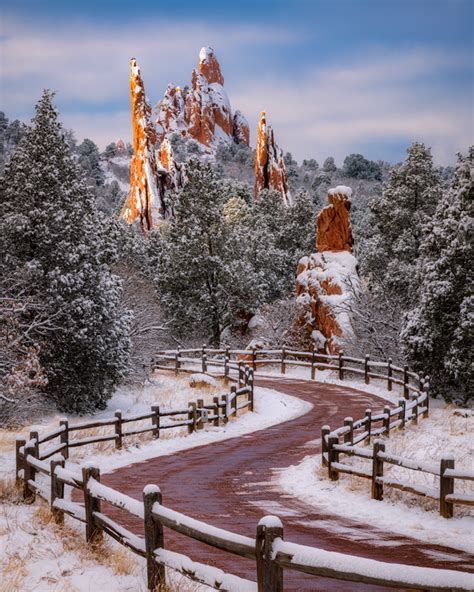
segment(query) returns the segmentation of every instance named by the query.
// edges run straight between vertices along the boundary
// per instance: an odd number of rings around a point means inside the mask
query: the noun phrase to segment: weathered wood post
[[[366,355],[364,361],[364,378],[365,384],[369,384],[370,383],[369,368],[370,356],[368,355]]]
[[[344,443],[346,443],[350,445],[353,445],[353,418],[351,417],[346,417],[344,420],[344,426],[350,427],[348,432],[344,434]]]
[[[343,351],[340,351],[338,357],[338,368],[339,380],[344,380],[343,365]]]
[[[383,483],[376,482],[378,477],[383,477],[383,460],[379,456],[379,452],[385,452],[385,444],[378,440],[374,442],[373,452],[372,475],[372,480],[371,495],[372,499],[379,500],[383,500]]]
[[[252,368],[255,372],[256,370],[256,365],[257,355],[255,346],[253,346],[252,349]]]
[[[29,441],[25,443],[24,450],[24,470],[23,493],[23,498],[26,503],[34,503],[36,496],[35,491],[30,487],[28,482],[31,480],[34,480],[34,471],[28,462],[28,455],[34,456],[35,448],[34,444]]]
[[[160,521],[153,516],[153,507],[155,503],[162,504],[162,495],[158,486],[154,485],[146,485],[143,491],[145,548],[147,571],[147,587],[149,591],[154,591],[159,589],[166,584],[165,567],[157,562],[154,554],[156,549],[164,548],[164,536],[163,527]]]
[[[60,442],[65,446],[61,451],[61,453],[66,460],[69,458],[69,425],[67,419],[62,419],[59,423],[60,426],[64,426],[64,430],[60,436]]]
[[[100,470],[97,466],[91,465],[87,465],[82,468],[83,489],[86,525],[86,542],[97,542],[101,540],[103,535],[102,530],[96,524],[94,518],[94,512],[101,512],[101,504],[100,500],[94,497],[89,491],[89,480],[94,479],[100,483]]]
[[[160,406],[155,404],[151,406],[151,410],[153,414],[152,419],[152,427],[153,425],[152,437],[155,439],[159,439],[160,435]]]
[[[207,356],[208,355],[204,354],[202,356],[202,372],[205,373],[207,372],[208,365],[207,360]]]
[[[283,592],[283,570],[276,562],[273,556],[273,544],[276,539],[283,539],[283,526],[279,518],[274,516],[265,516],[259,522],[257,527],[256,542],[257,583],[258,587],[258,592]]]
[[[406,402],[405,399],[399,399],[398,404],[401,409],[399,413],[398,418],[401,422],[400,427],[403,428],[405,427],[406,406]]]
[[[249,411],[253,412],[254,410],[254,373],[252,369],[251,369],[249,373],[249,378],[248,385],[250,389],[249,394],[248,392],[249,407]]]
[[[188,423],[188,432],[189,434],[193,433],[196,428],[196,403],[194,402],[189,402],[188,405],[188,421],[192,423]]]
[[[285,374],[286,372],[286,363],[285,365],[286,349],[284,345],[281,350],[281,374]]]
[[[328,441],[329,435],[331,430],[329,425],[324,425],[321,429],[321,446],[322,458],[321,460],[322,466],[328,466]]]
[[[424,404],[425,408],[426,408],[423,414],[423,417],[427,418],[429,415],[429,389],[430,385],[429,380],[429,376],[425,376],[425,380],[423,388],[423,390],[426,394],[426,398]]]
[[[383,421],[383,426],[384,432],[383,432],[388,438],[390,434],[390,411],[391,411],[390,407],[386,406],[384,406],[383,411],[384,416]]]
[[[122,414],[121,410],[117,410],[114,415],[115,415],[115,425],[114,423],[116,439],[115,440],[115,448],[120,450],[121,449],[122,449],[123,442],[122,425]]]
[[[175,354],[175,375],[178,375],[180,367],[179,355],[179,351],[178,350]]]
[[[226,385],[228,383],[229,369],[229,363],[230,359],[227,353],[225,354],[224,363],[224,375]]]
[[[412,414],[411,418],[414,424],[417,425],[418,423],[418,398],[417,393],[412,393],[411,395],[411,399],[414,404],[414,405],[412,409]]]
[[[32,443],[30,455],[39,460],[39,435],[38,431],[31,431],[29,435],[30,441]],[[37,470],[33,467],[31,467],[29,477],[34,482],[36,475]]]
[[[312,347],[311,366],[311,379],[313,380],[315,379],[316,369],[316,352],[314,344]]]
[[[365,410],[366,423],[365,423],[367,434],[367,443],[370,443],[371,437],[372,410],[369,408]]]
[[[16,477],[15,482],[17,487],[20,487],[22,482],[25,478],[24,464],[26,439],[20,436],[16,438],[15,460],[16,466],[15,475]],[[23,452],[19,451],[23,447]]]
[[[198,416],[197,419],[197,425],[195,429],[200,430],[204,429],[204,425],[202,415],[202,411],[204,407],[204,403],[203,399],[198,399],[197,402],[197,406],[196,411]]]
[[[392,391],[392,385],[393,387],[392,379],[393,375],[392,362],[392,358],[388,358],[387,369],[387,389],[388,391]]]
[[[334,448],[339,442],[338,436],[330,434],[328,438],[328,468],[329,478],[331,481],[335,481],[339,480],[339,472],[331,466],[335,463],[338,463],[339,459],[339,452]]]
[[[440,514],[445,518],[449,518],[453,517],[454,504],[446,500],[446,496],[454,492],[454,477],[445,476],[445,471],[448,469],[455,469],[455,463],[453,455],[444,455],[440,462]]]
[[[241,359],[238,364],[238,387],[240,388],[243,386],[244,382],[244,363]]]
[[[228,398],[229,398],[228,394],[224,394],[223,396],[222,394],[222,401],[224,405],[223,420],[224,424],[228,423],[229,420],[228,415],[228,411],[229,407]]]
[[[220,422],[220,414],[219,399],[218,395],[213,397],[213,402],[215,409],[215,417],[213,423],[214,426],[219,426]]]
[[[408,400],[409,398],[409,383],[408,366],[404,364],[403,371],[403,394],[405,399]]]
[[[237,398],[236,393],[237,389],[235,385],[232,385],[230,391],[231,389],[231,397],[230,408],[231,406],[232,413],[235,417],[237,413]]]
[[[64,524],[64,512],[54,507],[54,501],[57,499],[64,499],[64,483],[58,479],[55,472],[57,467],[62,467],[63,469],[65,465],[65,461],[62,455],[55,455],[50,461],[50,470],[51,474],[50,487],[51,485],[50,494],[50,507],[54,522],[59,525]]]

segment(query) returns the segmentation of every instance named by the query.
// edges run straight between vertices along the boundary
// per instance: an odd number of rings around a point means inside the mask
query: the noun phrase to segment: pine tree
[[[371,240],[366,251],[367,257],[362,263],[362,272],[376,280],[374,284],[397,299],[400,303],[402,313],[413,303],[416,287],[415,276],[417,261],[419,254],[423,227],[434,213],[441,191],[440,179],[434,167],[430,150],[421,143],[413,143],[407,151],[407,158],[399,168],[392,171],[386,187],[381,197],[374,199],[371,203],[372,218],[374,226]]]
[[[100,165],[100,154],[97,145],[91,140],[86,138],[78,147],[79,159],[79,163],[86,174],[88,180],[95,185],[100,186],[104,184],[104,173]]]
[[[474,147],[471,147],[467,156],[459,155],[451,187],[440,200],[434,216],[424,227],[416,278],[419,283],[417,294],[418,303],[409,313],[402,335],[408,357],[419,371],[428,372],[432,377],[432,387],[446,398],[465,401],[471,396],[474,389],[472,338],[474,331],[474,249],[473,245],[474,215]]]
[[[9,268],[16,268],[23,279],[21,290],[26,296],[40,297],[46,305],[55,327],[54,334],[37,335],[40,345],[40,361],[47,378],[47,393],[54,399],[61,410],[82,413],[104,408],[113,388],[122,377],[126,367],[129,346],[128,331],[129,314],[119,311],[121,288],[119,280],[112,274],[104,259],[104,238],[93,195],[87,189],[83,175],[71,154],[49,92],[45,91],[37,106],[33,124],[12,157],[5,174],[0,221],[0,245],[5,256],[2,262],[2,272]]]

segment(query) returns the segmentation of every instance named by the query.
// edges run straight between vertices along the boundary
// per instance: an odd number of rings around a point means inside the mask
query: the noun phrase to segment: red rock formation
[[[199,55],[199,64],[192,74],[192,88],[181,91],[179,87],[169,85],[162,100],[158,103],[156,124],[158,137],[160,143],[173,132],[179,132],[186,138],[191,138],[197,141],[210,151],[221,141],[249,144],[249,132],[248,124],[241,113],[237,112],[233,115],[228,97],[223,86],[224,80],[219,63],[212,48],[202,48]]]
[[[329,191],[328,197],[329,205],[322,210],[317,218],[317,253],[302,258],[298,263],[296,284],[297,302],[300,307],[298,324],[317,348],[332,354],[338,352],[343,338],[352,332],[348,305],[353,296],[353,290],[358,290],[357,260],[352,254],[353,240],[349,215],[351,190],[342,186]]]
[[[158,170],[156,156],[157,137],[155,128],[151,120],[151,107],[146,95],[139,68],[134,57],[130,62],[131,71],[130,78],[130,87],[133,133],[133,140],[134,154],[131,162],[130,175],[130,195],[128,204],[124,208],[123,216],[128,222],[132,223],[138,218],[144,232],[149,231],[157,220],[164,218],[165,212],[164,203],[157,186]]]
[[[331,251],[347,251],[352,252],[353,240],[349,214],[351,206],[351,202],[350,197],[352,192],[349,187],[339,186],[334,189],[331,189],[328,194],[329,205],[322,210],[317,218],[317,242],[316,247],[318,252]]]
[[[265,112],[262,112],[258,128],[256,151],[255,170],[255,199],[257,199],[261,191],[265,189],[272,189],[280,193],[286,206],[291,205],[292,200],[288,185],[288,180],[285,165],[283,159],[283,153],[276,143],[273,130],[271,126],[266,124]]]
[[[115,144],[116,146],[116,150],[118,154],[125,154],[126,152],[126,147],[125,143],[122,139],[118,139]]]

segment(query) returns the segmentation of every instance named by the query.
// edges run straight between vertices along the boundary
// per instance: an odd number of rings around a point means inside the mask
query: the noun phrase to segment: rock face
[[[348,187],[340,186],[329,191],[328,197],[329,205],[322,210],[317,218],[317,253],[302,258],[298,263],[296,285],[297,303],[300,308],[298,323],[317,349],[333,354],[339,351],[343,338],[351,334],[350,303],[359,286],[356,258],[352,254],[353,240],[349,215],[351,191]]]
[[[288,187],[288,179],[285,165],[283,159],[283,153],[276,143],[273,130],[271,126],[266,124],[265,112],[262,112],[258,128],[255,165],[255,199],[257,200],[261,191],[265,189],[272,189],[280,193],[286,206],[290,206],[292,202],[291,194]]]
[[[191,138],[199,142],[210,153],[220,141],[249,144],[249,126],[243,115],[238,111],[232,113],[230,102],[224,88],[224,78],[218,61],[212,48],[205,47],[200,50],[198,68],[192,71],[192,89],[169,85],[162,100],[157,105],[156,129],[159,144],[172,133],[177,132],[186,138]]]
[[[156,129],[151,119],[152,110],[146,95],[139,68],[134,57],[130,62],[130,91],[133,129],[133,142],[134,154],[131,162],[130,175],[130,194],[129,203],[124,207],[123,216],[130,224],[138,218],[145,233],[151,229],[154,221],[165,218],[165,206],[157,185],[158,173],[158,166],[156,157],[157,141]]]

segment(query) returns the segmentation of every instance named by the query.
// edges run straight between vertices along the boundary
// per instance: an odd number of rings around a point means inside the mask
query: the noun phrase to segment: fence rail
[[[202,428],[205,418],[214,422],[226,421],[240,409],[247,407],[253,411],[253,372],[264,360],[257,357],[267,353],[242,350],[213,350],[201,349],[168,351],[154,361],[153,368],[173,369],[177,372],[192,370],[181,367],[185,361],[198,362],[205,373],[213,365],[223,369],[223,375],[238,384],[220,399],[215,396],[212,404],[204,405],[202,400],[190,403],[188,409],[164,411],[155,405],[149,413],[124,418],[118,411],[113,419],[70,426],[66,420],[61,420],[59,428],[40,438],[37,432],[31,432],[29,440],[16,439],[17,484],[22,485],[25,500],[33,502],[37,494],[49,503],[54,520],[61,525],[66,515],[85,524],[85,535],[88,542],[100,540],[106,534],[146,560],[148,590],[154,590],[166,583],[165,567],[174,570],[197,582],[218,590],[256,589],[260,592],[283,592],[283,570],[292,570],[323,577],[388,586],[438,591],[466,591],[471,589],[471,574],[457,571],[423,568],[376,561],[313,548],[283,540],[283,527],[278,517],[266,516],[256,526],[255,537],[245,536],[212,526],[166,507],[159,488],[154,485],[146,485],[141,502],[101,483],[100,469],[92,465],[85,465],[80,473],[65,466],[70,447],[111,439],[119,449],[125,436],[149,430],[158,438],[160,430],[177,426],[160,424],[161,418],[184,415],[187,419],[176,423],[187,426],[190,432]],[[410,389],[417,393],[409,404],[404,399],[398,408],[374,415],[368,410],[366,417],[354,422],[348,418],[346,425],[332,432],[326,425],[323,429],[323,461],[328,462],[330,449],[333,474],[348,469],[333,455],[346,454],[383,462],[399,462],[398,457],[381,457],[381,447],[372,456],[368,449],[356,446],[354,442],[366,440],[381,430],[391,430],[390,417],[405,423],[407,411],[417,419],[420,413],[428,414],[428,389],[421,378],[404,369],[404,395]],[[255,561],[256,569],[256,583],[194,561],[185,555],[165,548],[164,527],[220,550]],[[283,373],[291,363],[310,366],[312,379],[317,368],[328,367],[337,370],[341,378],[352,370],[344,366],[344,357],[322,355],[315,352],[298,352],[284,349],[270,352],[266,363],[280,363]],[[117,523],[102,511],[102,503],[110,504],[142,520],[144,536],[139,536]],[[69,432],[112,425],[115,434],[69,441]],[[58,449],[64,453],[51,452],[46,463],[47,451],[40,453],[40,445],[60,437]],[[65,485],[83,492],[83,503],[73,502],[66,498]],[[472,478],[450,464],[444,473],[445,479]],[[122,431],[123,424],[151,419],[152,425],[138,430]],[[453,489],[445,486],[444,499],[447,504],[459,503],[453,497]],[[366,381],[370,380],[367,358],[356,361],[351,357],[350,363],[362,363]],[[379,470],[375,483],[378,488],[386,485]],[[224,356],[223,360],[208,359],[207,353]],[[181,353],[196,354],[200,357],[182,358]],[[372,423],[382,422],[382,428],[373,428]],[[240,396],[248,397],[244,403],[237,403]],[[172,361],[174,366],[158,363]],[[232,370],[238,377],[230,376]]]

